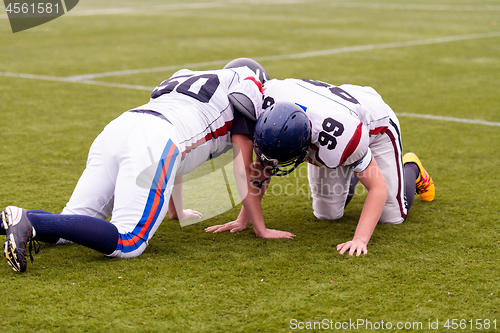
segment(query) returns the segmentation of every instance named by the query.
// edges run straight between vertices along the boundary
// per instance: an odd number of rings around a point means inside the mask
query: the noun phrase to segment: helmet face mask
[[[303,154],[294,159],[285,162],[281,162],[276,159],[270,158],[261,152],[256,143],[254,141],[254,150],[258,158],[262,168],[266,172],[271,176],[276,176],[281,177],[287,175],[296,169],[301,163],[305,161],[307,154],[307,150],[304,151]]]
[[[295,104],[288,102],[278,102],[262,115],[257,122],[255,129],[255,133],[254,150],[264,171],[270,176],[284,176],[292,172],[306,159],[311,133],[310,122],[306,114],[302,108]]]

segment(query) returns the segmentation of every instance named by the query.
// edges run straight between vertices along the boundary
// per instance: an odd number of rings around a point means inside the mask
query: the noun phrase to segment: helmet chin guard
[[[303,162],[304,162],[307,155],[307,149],[299,156],[292,160],[285,162],[281,162],[276,159],[269,158],[269,157],[262,153],[254,142],[254,150],[257,156],[264,171],[271,176],[276,176],[281,177],[287,175],[293,171]],[[291,168],[284,169],[289,166]],[[271,168],[271,170],[268,169]]]
[[[275,159],[271,159],[261,153],[257,153],[258,149],[254,143],[254,149],[259,159],[262,168],[265,172],[269,174],[263,181],[255,180],[250,181],[258,188],[261,188],[264,182],[268,179],[274,176],[280,177],[285,176],[294,171],[301,163],[305,161],[307,154],[307,149],[303,154],[303,155],[292,161],[281,163]],[[281,169],[289,166],[292,165],[289,169]],[[271,168],[271,170],[268,169]]]

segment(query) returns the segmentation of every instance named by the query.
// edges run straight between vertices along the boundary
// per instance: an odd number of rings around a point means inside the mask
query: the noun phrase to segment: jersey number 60
[[[175,90],[179,93],[189,96],[203,103],[208,103],[220,84],[219,77],[215,74],[203,74],[201,75],[183,75],[171,78],[162,82],[161,84],[154,89],[151,95],[151,99],[156,99],[162,95],[170,93]],[[189,79],[182,80],[182,78],[187,78]]]

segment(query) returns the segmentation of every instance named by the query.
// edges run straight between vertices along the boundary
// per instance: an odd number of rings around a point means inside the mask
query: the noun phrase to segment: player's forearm
[[[368,167],[363,172],[355,174],[360,181],[368,190],[368,194],[364,204],[354,237],[361,240],[366,244],[368,243],[379,220],[385,205],[388,193],[388,189],[387,184],[383,175],[376,161],[373,157],[372,160]]]
[[[235,177],[238,191],[243,204],[240,210],[237,220],[245,224],[245,227],[250,221],[250,215],[245,207],[248,207],[248,211],[251,211],[251,205],[252,203],[245,199],[250,195],[251,188],[249,185],[249,179],[248,175],[249,169],[245,169],[244,167],[240,167],[239,170],[236,166],[235,171]]]
[[[377,225],[383,210],[387,196],[387,187],[381,186],[369,190],[368,195],[364,204],[361,214],[360,219],[353,238],[357,238],[361,240],[367,244],[369,241]]]
[[[262,183],[262,188],[257,187],[250,181],[255,180],[263,181],[266,178],[260,168],[260,163],[258,166],[255,162],[251,167],[247,181],[248,187],[248,195],[243,201],[243,206],[240,214],[245,214],[241,217],[245,217],[252,222],[253,229],[258,237],[262,236],[265,231],[267,230],[263,216],[261,205],[261,200],[264,195],[269,183],[269,179]]]
[[[255,232],[258,237],[264,235],[267,229],[262,215],[261,200],[269,181],[264,182],[261,189],[252,184],[253,180],[263,181],[266,177],[259,162],[253,162],[253,143],[246,135],[236,134],[232,136],[233,143],[235,147],[234,152],[234,174],[239,194],[242,200],[243,206],[237,219],[244,223],[251,221]]]
[[[247,221],[251,221],[254,231],[258,237],[262,235],[266,229],[265,223],[264,221],[260,204],[260,198],[257,196],[248,195],[243,201],[242,211],[240,211],[240,216],[242,212]]]
[[[245,229],[249,222],[252,221],[252,225],[257,236],[259,236],[265,228],[265,223],[262,217],[262,212],[260,209],[260,201],[258,205],[254,201],[250,199],[250,196],[248,196],[242,200],[242,207],[236,221],[242,224]],[[244,207],[248,207],[248,211],[246,208]]]

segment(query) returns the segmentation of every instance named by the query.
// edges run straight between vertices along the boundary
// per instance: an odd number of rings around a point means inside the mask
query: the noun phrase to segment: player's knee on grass
[[[314,207],[314,204],[313,206],[313,212],[316,218],[320,220],[337,220],[341,218],[344,214],[344,209],[337,208],[326,205],[316,205],[320,207]]]
[[[313,212],[316,217],[321,220],[337,220],[341,218],[344,214],[345,203],[347,195],[347,193],[343,193],[343,195],[331,195],[330,193],[324,194],[320,192],[312,193],[313,205]]]
[[[319,220],[337,220],[343,217],[343,213],[335,216],[331,215],[318,215],[315,211],[314,214]]]
[[[399,224],[404,223],[405,219],[400,211],[395,209],[387,209],[387,207],[385,207],[379,220],[380,223],[393,224]]]
[[[110,257],[119,258],[132,258],[140,256],[143,253],[147,246],[148,245],[145,241],[142,245],[135,249],[131,251],[125,252],[121,250],[117,250],[110,254],[106,255],[106,256]]]

